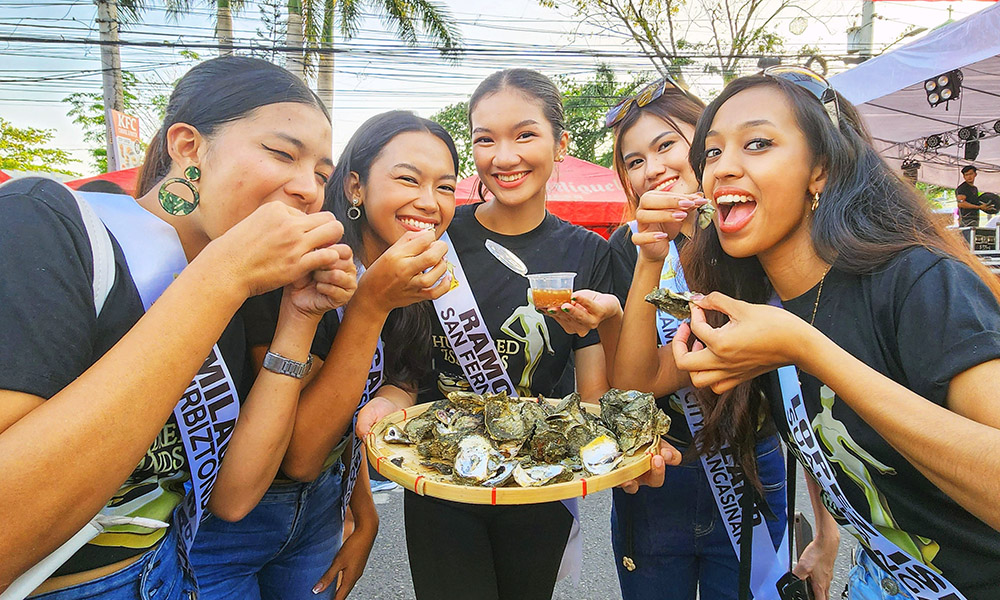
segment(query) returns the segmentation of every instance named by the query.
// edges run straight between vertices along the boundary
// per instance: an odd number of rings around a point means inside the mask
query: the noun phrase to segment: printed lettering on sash
[[[710,455],[702,454],[700,458],[717,506],[725,524],[727,533],[736,554],[740,556],[740,542],[742,535],[742,511],[740,502],[745,489],[746,482],[742,472],[736,465],[728,446],[724,446],[721,451]],[[781,558],[787,556],[787,535],[782,536],[781,547],[776,551],[772,543],[768,527],[760,512],[756,511],[753,518],[750,589],[756,598],[768,598],[774,595],[776,582],[790,569],[786,559]],[[680,262],[679,251],[672,240],[660,276],[659,286],[680,293],[689,291]],[[695,389],[690,387],[676,391],[693,439],[703,427],[703,416],[695,395]],[[681,323],[677,318],[663,311],[657,311],[656,321],[658,338],[661,345],[669,344]],[[637,222],[633,221],[628,224],[633,233],[637,232]]]
[[[794,367],[789,366],[778,369],[786,418],[789,426],[790,438],[794,444],[799,461],[808,469],[827,496],[824,501],[832,504],[831,511],[849,522],[853,533],[869,552],[870,556],[883,568],[894,576],[899,585],[917,600],[965,600],[964,596],[948,580],[925,564],[919,562],[888,539],[854,509],[836,480],[834,470],[811,428],[802,398],[797,372]]]
[[[452,285],[452,289],[432,303],[447,339],[471,387],[479,394],[505,392],[514,396],[516,390],[504,368],[501,358],[469,285],[457,253],[447,234],[440,238],[449,246],[445,259],[453,266],[453,276],[458,285]]]

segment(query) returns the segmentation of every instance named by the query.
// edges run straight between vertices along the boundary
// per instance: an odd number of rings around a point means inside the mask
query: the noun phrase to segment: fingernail
[[[323,590],[322,586],[318,584],[313,588],[312,589],[312,593],[315,595],[321,593]]]
[[[556,310],[552,308],[549,308],[548,311],[549,314],[556,314]]]
[[[675,211],[672,216],[677,220],[681,220],[685,219],[688,215],[688,213],[683,211]]]
[[[688,208],[692,208],[696,205],[694,200],[683,199],[685,200],[680,200],[678,203],[679,207],[687,209]]]
[[[577,302],[577,298],[574,296],[575,297],[571,297],[571,302]]]
[[[567,308],[562,308],[562,310],[564,313],[568,313],[569,311],[569,309]]]
[[[691,296],[691,299],[695,301],[701,300],[705,298],[704,294],[700,294],[696,293]]]
[[[670,239],[670,235],[666,233],[661,232],[659,233],[655,233],[653,237],[657,240],[668,240]]]

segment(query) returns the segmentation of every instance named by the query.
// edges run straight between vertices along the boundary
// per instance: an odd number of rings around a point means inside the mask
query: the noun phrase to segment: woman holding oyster
[[[991,383],[1000,375],[1000,288],[995,277],[932,218],[925,200],[889,168],[875,150],[855,111],[823,78],[806,70],[783,67],[735,80],[708,106],[693,138],[691,158],[706,193],[718,207],[714,226],[699,238],[684,267],[693,288],[711,293],[693,303],[691,325],[681,325],[672,345],[677,366],[691,374],[692,383],[721,394],[709,411],[731,417],[706,424],[720,441],[734,443],[755,413],[729,391],[762,374],[778,368],[782,396],[768,398],[772,416],[835,514],[861,542],[847,597],[994,599],[1000,574],[1000,514],[996,509],[1000,477],[1000,402]],[[765,304],[776,295],[783,308]]]

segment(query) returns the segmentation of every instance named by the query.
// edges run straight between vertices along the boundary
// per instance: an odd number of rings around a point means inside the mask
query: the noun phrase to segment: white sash
[[[740,500],[746,488],[746,482],[740,469],[736,466],[728,446],[723,446],[720,452],[709,455],[701,454],[700,458],[716,504],[737,557],[740,556],[742,513]],[[756,511],[753,518],[750,588],[755,598],[767,598],[775,596],[776,582],[791,568],[783,557],[787,556],[787,535],[782,536],[781,547],[776,551],[772,543],[768,527],[760,512]],[[660,286],[679,293],[689,291],[683,272],[676,244],[672,240],[660,276]],[[703,425],[703,416],[692,386],[677,391],[692,437],[697,436]],[[660,345],[669,344],[681,322],[675,317],[664,311],[657,311],[656,324]],[[637,232],[637,221],[630,221],[629,226],[633,233]]]
[[[445,259],[453,266],[453,276],[458,285],[433,302],[437,316],[452,349],[468,381],[475,392],[480,394],[506,392],[511,395],[516,394],[516,390],[507,373],[466,277],[458,255],[447,233],[440,238],[449,246]],[[573,522],[558,574],[559,580],[571,574],[578,583],[582,565],[582,541],[577,498],[562,501],[573,516]]]
[[[362,463],[361,449],[363,442],[355,433],[358,415],[361,409],[369,402],[376,391],[382,386],[384,379],[383,371],[384,363],[384,348],[381,336],[379,336],[362,396],[353,416],[351,430],[352,439],[351,446],[351,458],[346,485],[343,492],[341,516],[343,522]],[[364,272],[364,267],[358,262],[357,267],[358,271],[357,275],[359,280]],[[337,311],[338,317],[343,321],[344,307],[339,307]]]
[[[184,549],[189,550],[192,545],[217,477],[219,468],[239,413],[239,400],[236,387],[218,345],[214,345],[210,353],[173,412],[188,461],[192,490],[177,509],[175,521]],[[186,265],[187,261],[179,240],[173,228],[147,211],[130,197],[120,195],[75,192],[90,204],[121,246],[132,277],[144,306],[147,310]]]
[[[803,401],[797,372],[794,367],[788,366],[778,369],[786,418],[789,428],[789,436],[795,447],[800,461],[812,474],[827,496],[824,500],[828,508],[836,511],[853,526],[850,531],[868,550],[877,563],[893,575],[899,585],[917,600],[965,600],[964,596],[945,578],[926,565],[916,560],[889,540],[853,508],[836,480],[833,467],[819,444],[810,424]]]

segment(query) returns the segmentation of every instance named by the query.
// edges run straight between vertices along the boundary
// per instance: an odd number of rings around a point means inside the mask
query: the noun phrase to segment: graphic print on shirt
[[[900,529],[892,514],[884,494],[876,487],[869,468],[877,470],[882,475],[891,476],[897,474],[893,468],[880,462],[853,439],[845,425],[834,417],[832,410],[837,396],[827,385],[820,387],[822,410],[812,421],[812,426],[823,446],[831,463],[836,465],[862,490],[869,505],[869,515],[863,515],[890,541],[937,572],[942,573],[932,562],[941,548],[935,541],[908,533]],[[829,505],[824,497],[824,503]]]
[[[505,334],[523,344],[525,364],[520,381],[516,384],[518,395],[522,397],[532,397],[532,379],[544,352],[554,354],[546,322],[544,316],[538,312],[532,301],[531,289],[527,294],[527,305],[515,308],[510,316],[504,322],[500,329]]]

